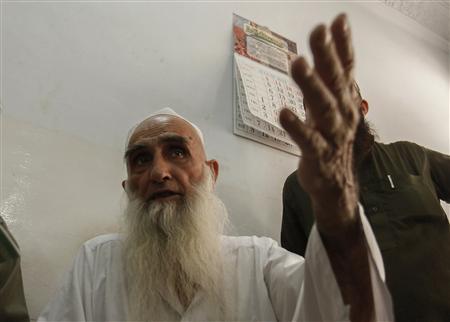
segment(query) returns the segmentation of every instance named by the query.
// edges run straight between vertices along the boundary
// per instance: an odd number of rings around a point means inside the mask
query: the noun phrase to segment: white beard
[[[177,299],[186,310],[198,290],[202,290],[218,309],[218,316],[212,317],[216,320],[225,319],[227,302],[224,292],[222,277],[223,259],[220,239],[228,219],[226,210],[222,202],[212,191],[213,184],[211,172],[206,168],[202,181],[190,196],[186,195],[182,200],[148,203],[132,196],[125,212],[126,234],[124,253],[126,278],[129,291],[129,319],[134,321],[167,320],[165,299]]]

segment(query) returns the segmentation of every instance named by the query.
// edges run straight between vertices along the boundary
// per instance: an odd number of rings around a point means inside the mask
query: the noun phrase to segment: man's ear
[[[214,183],[215,182],[216,182],[218,177],[219,171],[219,164],[217,160],[213,159],[209,160],[207,160],[206,163],[211,170],[213,174]]]
[[[360,104],[360,108],[363,114],[363,115],[367,115],[367,114],[369,110],[369,105],[367,101],[363,99]]]
[[[122,184],[122,187],[126,192],[126,188],[127,180],[123,180],[121,186]]]

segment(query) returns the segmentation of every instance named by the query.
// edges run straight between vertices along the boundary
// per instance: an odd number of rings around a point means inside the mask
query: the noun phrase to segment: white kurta
[[[343,304],[342,298],[325,250],[317,230],[313,226],[306,253],[306,260],[279,247],[275,241],[269,238],[251,237],[223,237],[224,267],[224,278],[227,289],[231,291],[233,314],[237,320],[244,321],[349,321],[349,308]],[[52,321],[126,321],[127,297],[122,265],[122,239],[119,234],[100,236],[88,241],[83,245],[76,258],[72,269],[67,276],[64,284],[39,318],[37,322]],[[394,321],[390,297],[384,282],[384,271],[382,259],[374,237],[366,218],[362,214],[362,221],[368,246],[370,250],[369,258],[376,313],[376,321]],[[164,302],[170,320],[185,321],[207,321],[214,315],[215,308],[200,291],[185,312],[178,303]]]

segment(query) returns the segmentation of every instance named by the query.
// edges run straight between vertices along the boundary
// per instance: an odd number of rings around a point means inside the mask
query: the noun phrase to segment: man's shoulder
[[[304,262],[302,257],[283,248],[273,239],[268,237],[248,236],[241,236],[237,237],[229,236],[224,236],[222,237],[224,257],[231,261],[241,261],[241,264],[246,265],[254,265],[251,263],[259,263],[263,265],[274,260],[277,261],[288,261],[292,264],[297,263],[302,264]]]
[[[296,185],[298,185],[297,172],[297,170],[295,170],[286,178],[285,182],[285,186]]]
[[[294,193],[299,194],[303,194],[305,193],[298,181],[297,175],[297,171],[293,171],[286,179],[283,188],[283,192],[286,196],[287,195]]]
[[[88,240],[87,241],[83,243],[83,247],[85,250],[94,251],[104,248],[108,248],[121,247],[123,242],[123,237],[121,234],[115,233],[111,233],[113,234],[108,234],[100,235]]]
[[[278,246],[277,242],[271,238],[267,237],[249,236],[222,236],[222,243],[225,249],[229,250],[244,249],[244,248],[251,249],[256,249],[254,248],[263,249],[269,249],[274,246]]]
[[[404,149],[422,149],[424,148],[416,143],[408,141],[396,141],[394,142],[389,143],[375,142],[374,144],[379,146],[384,147],[399,149],[399,148]]]
[[[415,159],[416,158],[423,159],[426,153],[426,148],[418,144],[408,141],[396,141],[388,144],[377,142],[375,144],[379,149],[389,153],[395,153],[402,156],[409,156]]]

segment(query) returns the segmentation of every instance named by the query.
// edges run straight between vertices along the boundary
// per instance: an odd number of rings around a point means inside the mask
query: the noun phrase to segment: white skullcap
[[[151,114],[146,118],[143,120],[146,120],[152,117],[160,115],[171,115],[179,118],[185,121],[191,125],[195,130],[199,137],[203,146],[204,146],[204,140],[203,135],[199,127],[174,111],[174,110],[168,107],[159,110]],[[129,132],[128,137],[126,142],[127,146],[128,146],[131,135],[134,133],[135,129],[144,121],[140,121],[140,122],[133,126]]]

